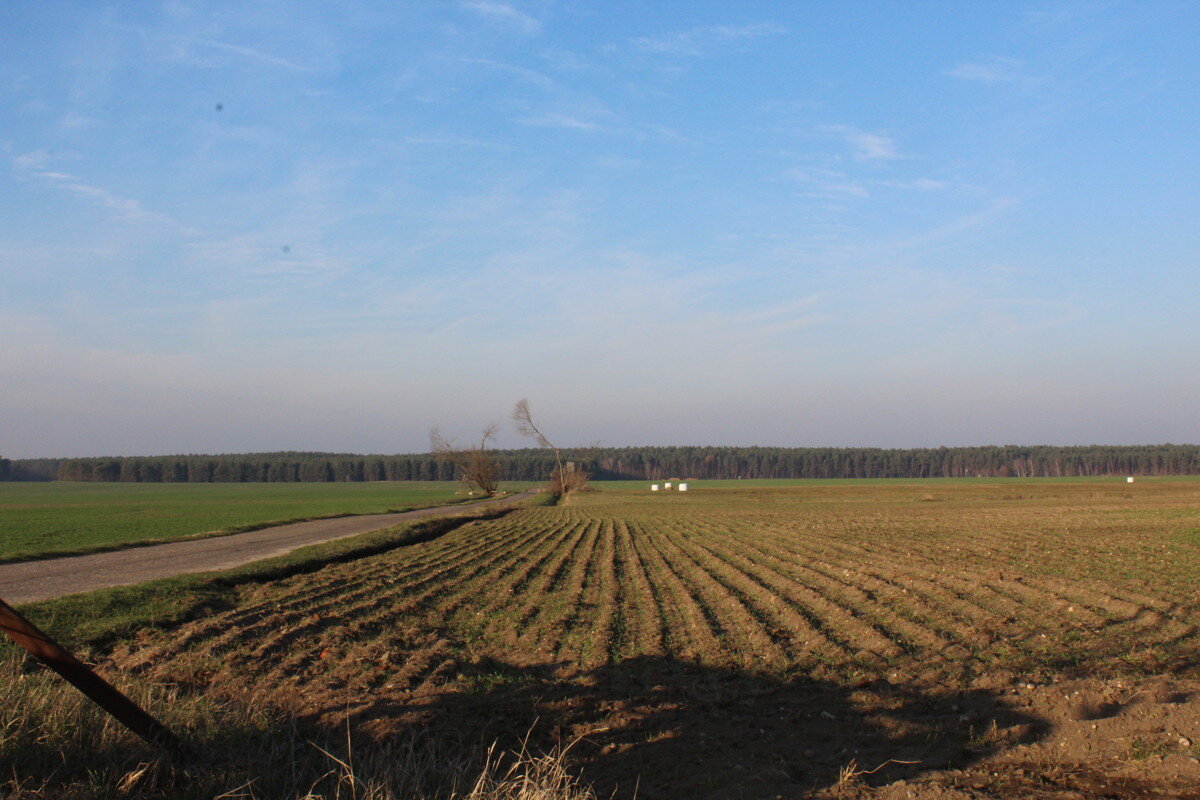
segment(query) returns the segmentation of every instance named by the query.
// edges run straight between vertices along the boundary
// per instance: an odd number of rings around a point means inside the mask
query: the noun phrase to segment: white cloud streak
[[[892,188],[916,190],[924,192],[932,192],[944,190],[950,188],[951,184],[947,182],[925,178],[920,178],[910,181],[883,181],[880,185]]]
[[[215,40],[203,39],[184,39],[188,42],[224,52],[230,53],[257,62],[301,72],[316,72],[315,68],[303,65],[282,57],[277,56],[249,47],[231,44]]]
[[[599,125],[578,118],[564,113],[549,113],[533,117],[517,120],[522,124],[541,127],[551,127],[575,130],[596,131],[601,129]]]
[[[44,171],[33,174],[50,182],[79,196],[93,201],[100,206],[111,211],[119,218],[132,223],[158,223],[181,233],[195,235],[197,231],[165,214],[147,209],[138,200],[120,196],[103,188],[79,182],[77,178],[69,174],[50,171]]]
[[[540,21],[508,4],[486,0],[468,0],[462,3],[462,7],[496,20],[515,25],[528,34],[535,34],[540,32],[542,25]]]
[[[947,71],[947,75],[963,80],[988,84],[1019,83],[1033,82],[1032,78],[1025,73],[1023,62],[1016,59],[1001,57],[993,57],[984,62],[964,62]]]
[[[840,136],[854,151],[854,157],[859,160],[866,161],[883,161],[897,159],[902,157],[897,151],[895,143],[891,137],[881,133],[866,131],[853,126],[845,125],[826,125],[819,129],[824,132]]]
[[[554,80],[543,74],[532,69],[520,67],[486,58],[461,58],[457,60],[461,63],[481,65],[495,70],[508,73],[516,76],[535,86],[548,91],[558,88],[558,84]]]
[[[656,37],[639,37],[632,40],[637,49],[647,53],[680,56],[702,56],[713,50],[733,43],[762,37],[787,33],[787,29],[782,26],[771,23],[752,23],[740,25],[721,25],[703,26],[684,31],[675,32]]]
[[[44,149],[40,149],[20,154],[12,158],[12,166],[16,169],[20,170],[33,169],[43,169],[47,167],[51,159],[51,153]]]
[[[870,196],[869,190],[864,186],[850,179],[843,173],[830,170],[818,169],[791,169],[784,173],[785,177],[798,181],[813,188],[815,196],[834,198],[841,198],[852,197],[865,198]]]

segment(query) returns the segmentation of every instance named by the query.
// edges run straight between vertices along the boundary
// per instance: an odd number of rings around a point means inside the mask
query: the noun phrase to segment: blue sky
[[[1197,154],[1200,8],[1193,3],[410,2],[406,3],[38,3],[0,4],[0,453],[10,457],[302,449],[372,452],[423,451],[431,425],[465,437],[527,398],[551,438],[573,443],[912,446],[1012,443],[1199,442],[1200,159]]]

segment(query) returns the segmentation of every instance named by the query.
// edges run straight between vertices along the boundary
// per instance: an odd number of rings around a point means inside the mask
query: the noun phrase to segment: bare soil
[[[1200,612],[1193,587],[1200,553],[1185,533],[1200,525],[1194,489],[1175,487],[1131,503],[1123,490],[1061,485],[1018,503],[979,486],[957,504],[940,505],[846,487],[821,506],[799,489],[759,506],[750,492],[715,505],[698,492],[696,502],[643,507],[600,497],[468,524],[441,539],[245,590],[236,608],[170,632],[148,633],[112,653],[113,664],[245,702],[275,703],[303,719],[350,725],[362,735],[384,738],[419,727],[433,735],[478,731],[481,736],[545,747],[572,742],[572,762],[603,796],[717,798],[1144,798],[1200,798]]]

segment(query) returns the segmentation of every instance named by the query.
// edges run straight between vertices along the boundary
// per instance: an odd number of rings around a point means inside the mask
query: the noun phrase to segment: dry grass
[[[120,682],[122,689],[186,738],[195,756],[185,761],[168,759],[136,739],[72,688],[5,646],[0,656],[0,798],[11,800],[80,800],[96,798],[223,798],[301,800],[591,800],[595,796],[568,771],[560,753],[506,752],[476,741],[436,739],[417,730],[382,741],[351,736],[349,731],[304,724],[264,703],[226,701],[138,680]]]
[[[464,796],[464,800],[596,800],[594,791],[571,773],[566,765],[566,749],[559,749],[546,754],[532,755],[524,748],[514,757],[503,758],[494,748],[489,751],[487,761],[475,784]]]

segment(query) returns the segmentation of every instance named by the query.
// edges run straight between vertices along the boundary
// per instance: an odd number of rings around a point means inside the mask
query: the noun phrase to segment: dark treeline
[[[0,458],[0,480],[23,481],[47,481],[55,479],[61,459],[24,459],[12,460]]]
[[[1052,477],[1106,475],[1200,475],[1200,445],[1155,445],[1151,446],[1000,446],[910,449],[722,447],[646,447],[602,448],[563,453],[600,479],[858,478],[993,477]],[[252,454],[14,460],[1,467],[9,480],[46,480],[144,482],[296,482],[454,480],[453,466],[431,454],[373,455],[284,452]],[[554,466],[553,454],[544,449],[497,450],[502,480],[545,480]]]

